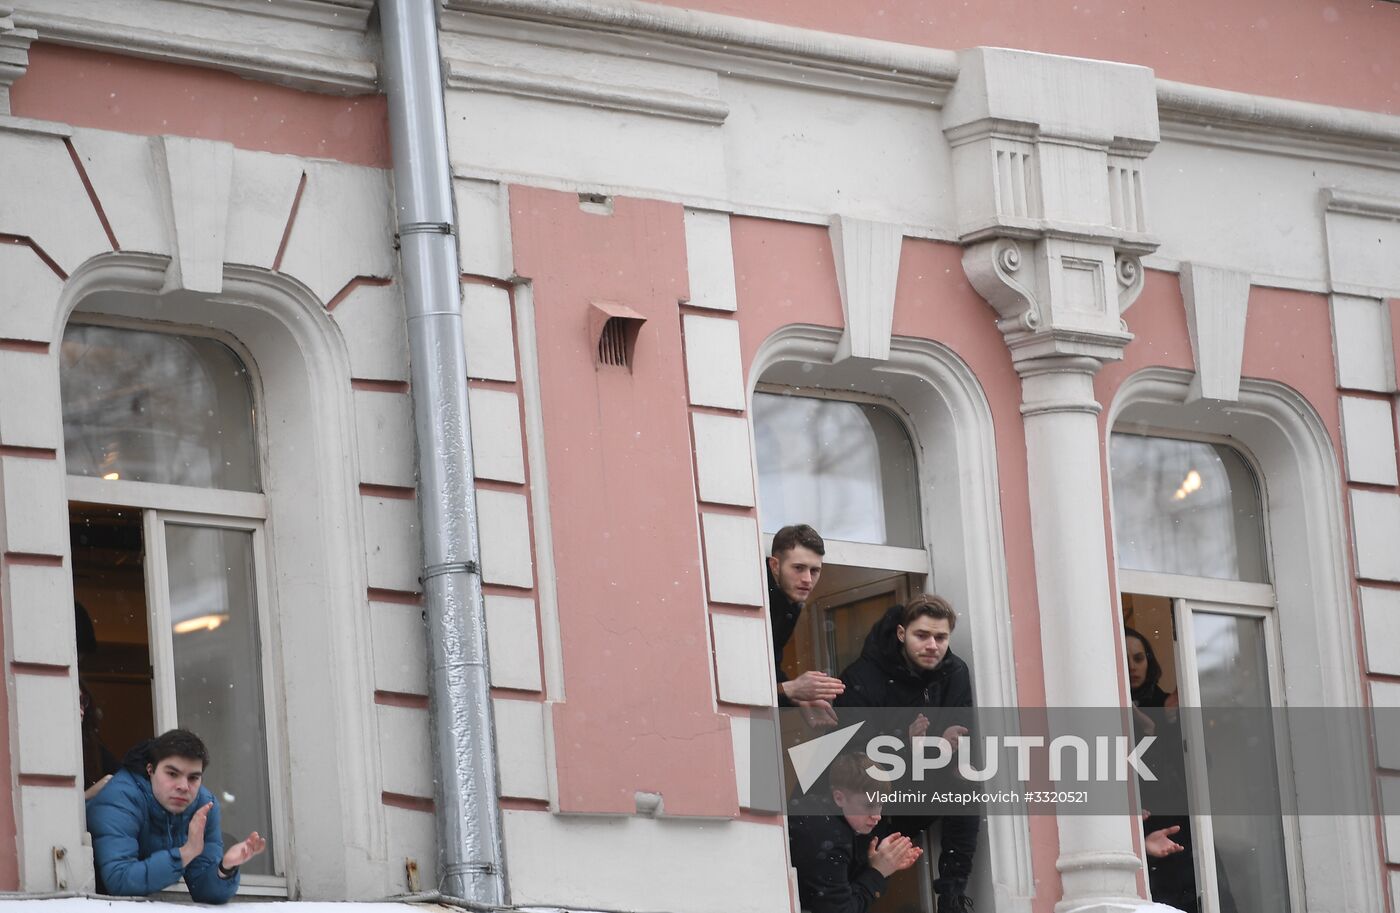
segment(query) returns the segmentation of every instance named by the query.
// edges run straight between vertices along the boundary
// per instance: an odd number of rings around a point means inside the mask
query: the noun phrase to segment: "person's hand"
[[[187,866],[203,852],[205,828],[207,819],[213,804],[209,802],[197,810],[192,817],[188,827],[186,841],[180,849],[180,856],[182,865]]]
[[[1165,716],[1168,721],[1174,724],[1178,718],[1179,712],[1179,701],[1178,692],[1173,692],[1167,696],[1164,704]]]
[[[922,856],[922,849],[914,845],[910,838],[897,833],[888,836],[881,841],[872,840],[869,847],[868,856],[869,865],[887,878],[898,872],[909,868]]]
[[[909,735],[911,740],[925,736],[928,731],[930,723],[929,719],[921,712],[910,725],[908,729]]]
[[[835,727],[840,722],[830,702],[822,700],[799,703],[800,711],[806,723],[811,727],[819,729]]]
[[[1154,858],[1161,858],[1172,855],[1183,850],[1184,846],[1170,839],[1180,831],[1180,826],[1176,825],[1148,833],[1145,839],[1145,847],[1148,855]]]
[[[1133,704],[1133,710],[1139,738],[1147,736],[1155,735],[1155,721],[1141,709]]]
[[[89,800],[96,796],[113,778],[110,774],[103,777],[85,790],[84,795],[84,800]]]
[[[820,701],[830,702],[843,693],[845,689],[844,683],[838,678],[816,670],[809,670],[796,678],[779,684],[780,688],[785,696],[797,704]]]
[[[953,752],[957,750],[959,744],[958,740],[962,737],[968,735],[969,731],[967,727],[957,724],[948,727],[942,734],[942,737],[947,740]]]
[[[266,841],[255,830],[244,840],[232,846],[225,852],[221,864],[225,870],[233,869],[245,863],[263,851],[266,846]]]

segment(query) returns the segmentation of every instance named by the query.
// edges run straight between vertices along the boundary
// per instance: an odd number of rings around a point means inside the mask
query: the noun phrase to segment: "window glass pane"
[[[213,340],[106,327],[71,324],[65,330],[61,353],[61,382],[67,473],[75,475],[251,491],[258,490],[253,428],[253,408],[247,369],[229,348]]]
[[[257,611],[252,532],[205,528],[168,523],[166,529],[178,725],[199,734],[212,754],[207,786],[220,802],[225,848],[255,830],[268,839],[269,850],[274,850]],[[257,856],[244,870],[253,873],[272,873],[272,853]]]
[[[1110,452],[1114,506],[1114,532],[1120,568],[1258,582],[1268,582],[1264,556],[1261,499],[1254,475],[1240,454],[1224,445],[1118,433],[1111,435]]]
[[[810,523],[826,538],[875,544],[915,547],[921,546],[916,465],[913,446],[901,423],[887,409],[870,404],[761,393],[754,396],[754,419],[760,494],[760,513],[764,531],[772,533],[791,523]]]
[[[1275,737],[1270,716],[1254,710],[1272,706],[1263,619],[1199,611],[1192,614],[1195,639],[1205,744],[1210,796],[1230,796],[1232,804],[1244,797],[1255,815],[1212,815],[1221,913],[1236,911],[1275,911],[1285,913],[1289,910],[1289,885],[1281,802],[1278,788]]]

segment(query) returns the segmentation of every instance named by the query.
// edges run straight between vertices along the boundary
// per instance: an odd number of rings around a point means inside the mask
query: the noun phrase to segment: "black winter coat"
[[[868,864],[864,856],[855,858],[856,834],[842,815],[820,814],[821,808],[803,806],[799,799],[790,810],[789,829],[791,857],[797,876],[801,908],[810,913],[865,913],[885,889],[886,878]]]
[[[769,566],[765,560],[768,585],[770,615],[774,653],[774,664],[777,682],[781,683],[789,679],[782,668],[782,659],[785,648],[796,627],[802,611],[803,605],[789,599],[779,586]],[[778,702],[780,706],[795,706],[779,689],[778,694]]]
[[[969,670],[966,664],[949,649],[938,666],[929,671],[913,670],[906,661],[896,632],[903,607],[897,605],[890,608],[868,634],[860,657],[840,673],[847,690],[833,702],[838,707],[966,708],[974,706]]]

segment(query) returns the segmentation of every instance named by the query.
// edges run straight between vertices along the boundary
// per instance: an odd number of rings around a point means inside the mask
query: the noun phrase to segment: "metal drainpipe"
[[[383,86],[387,95],[418,456],[419,479],[418,498],[423,547],[423,576],[430,656],[430,687],[440,890],[444,895],[487,905],[504,904],[506,897],[481,579],[460,286],[435,0],[381,0],[379,10],[383,39]]]

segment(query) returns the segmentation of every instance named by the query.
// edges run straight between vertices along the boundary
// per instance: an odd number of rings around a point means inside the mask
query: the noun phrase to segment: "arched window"
[[[1177,695],[1182,706],[1209,708],[1208,720],[1223,713],[1242,712],[1260,728],[1251,742],[1238,728],[1202,724],[1201,715],[1182,715],[1187,794],[1193,809],[1209,809],[1213,798],[1262,811],[1282,808],[1282,791],[1288,782],[1287,733],[1274,731],[1270,715],[1262,710],[1282,703],[1282,668],[1275,594],[1270,579],[1263,497],[1257,475],[1244,453],[1225,443],[1145,434],[1112,433],[1110,440],[1114,530],[1125,624],[1144,636],[1162,668],[1159,688]],[[1297,833],[1281,815],[1195,814],[1189,830],[1196,885],[1208,913],[1251,910],[1289,911],[1298,895]]]
[[[63,336],[60,370],[80,672],[100,716],[100,729],[85,721],[85,779],[101,775],[102,747],[120,754],[137,741],[177,726],[196,732],[208,746],[217,771],[208,784],[220,801],[225,834],[236,840],[255,830],[269,837],[269,851],[245,867],[249,888],[277,885],[281,862],[279,805],[270,719],[276,719],[263,669],[272,667],[262,632],[269,628],[269,596],[264,526],[267,509],[261,490],[255,392],[247,365],[231,347],[210,337],[149,331],[128,326],[70,323]]]

